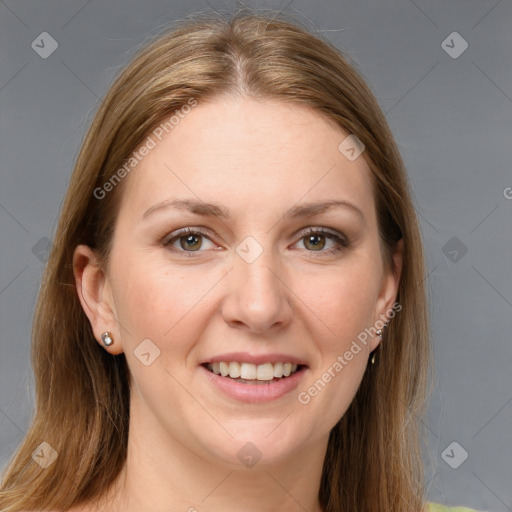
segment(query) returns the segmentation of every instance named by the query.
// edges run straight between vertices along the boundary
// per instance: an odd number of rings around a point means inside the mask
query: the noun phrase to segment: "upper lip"
[[[246,352],[232,352],[210,357],[201,364],[204,364],[218,362],[230,362],[249,363],[257,365],[268,363],[278,363],[276,362],[291,363],[307,366],[307,363],[302,359],[295,356],[279,353],[273,353],[256,355],[252,355]]]

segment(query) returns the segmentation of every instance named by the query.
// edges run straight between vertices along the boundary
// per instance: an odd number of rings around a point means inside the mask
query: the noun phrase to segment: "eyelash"
[[[337,254],[350,246],[350,242],[345,238],[323,228],[312,227],[314,228],[307,228],[299,233],[298,234],[299,240],[312,235],[322,235],[330,238],[337,242],[336,246],[327,250],[315,251],[304,249],[315,257],[319,257]],[[184,253],[189,257],[196,257],[196,253],[205,252],[200,250],[194,251],[186,251],[172,247],[173,243],[186,235],[202,235],[211,240],[211,236],[209,232],[201,228],[191,228],[187,227],[177,231],[173,236],[164,242],[164,246],[175,252]]]

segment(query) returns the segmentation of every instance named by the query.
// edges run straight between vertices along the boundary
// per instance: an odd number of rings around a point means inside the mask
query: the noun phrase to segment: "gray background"
[[[428,414],[429,448],[426,460],[430,500],[453,505],[461,504],[488,511],[512,511],[512,271],[512,180],[510,150],[512,139],[512,2],[508,0],[407,0],[335,1],[289,0],[284,3],[247,2],[250,7],[282,9],[324,34],[331,42],[349,52],[383,107],[408,168],[427,250],[434,345],[438,378]],[[44,264],[45,254],[80,144],[99,99],[137,46],[170,22],[211,6],[230,12],[234,2],[140,0],[88,1],[0,0],[0,150],[1,178],[0,201],[1,250],[0,285],[0,468],[4,467],[27,431],[34,401],[33,378],[29,359],[31,318]],[[46,31],[59,43],[56,51],[44,60],[31,46]],[[444,50],[460,53],[462,40],[447,37],[455,30],[469,45],[456,59]]]

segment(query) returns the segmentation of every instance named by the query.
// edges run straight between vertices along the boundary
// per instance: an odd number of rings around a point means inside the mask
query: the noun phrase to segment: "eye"
[[[164,245],[172,250],[180,252],[198,252],[203,246],[203,239],[209,240],[210,244],[214,245],[208,237],[209,233],[199,228],[184,228],[175,233],[172,237],[167,240]],[[179,247],[174,246],[176,242],[179,243]]]
[[[330,255],[338,253],[349,247],[349,241],[342,235],[323,228],[310,228],[300,233],[299,234],[308,252],[321,253],[317,255]],[[326,244],[326,239],[336,243],[331,247],[324,251]]]
[[[305,229],[298,234],[300,238],[299,242],[304,242],[307,252],[315,256],[324,256],[338,253],[349,247],[350,243],[342,234],[319,227]],[[210,248],[217,246],[210,240],[210,233],[202,228],[192,228],[188,227],[179,230],[164,242],[164,246],[173,251],[193,257],[195,252],[201,252],[201,249],[207,249],[210,247],[204,247],[204,240],[206,240],[211,244]],[[322,250],[326,247],[326,239],[335,245],[324,250]]]

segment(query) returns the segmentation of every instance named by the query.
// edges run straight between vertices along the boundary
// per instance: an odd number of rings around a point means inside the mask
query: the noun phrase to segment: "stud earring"
[[[101,335],[101,339],[103,343],[105,346],[109,346],[113,344],[114,342],[110,332],[108,331]]]
[[[381,329],[377,329],[376,332],[376,334],[380,337],[381,341],[382,342],[378,344],[380,345],[372,352],[371,359],[371,364],[373,365],[375,362],[376,355],[377,351],[379,351],[382,344],[383,334],[383,330]],[[387,324],[384,324],[384,327],[387,327]]]

